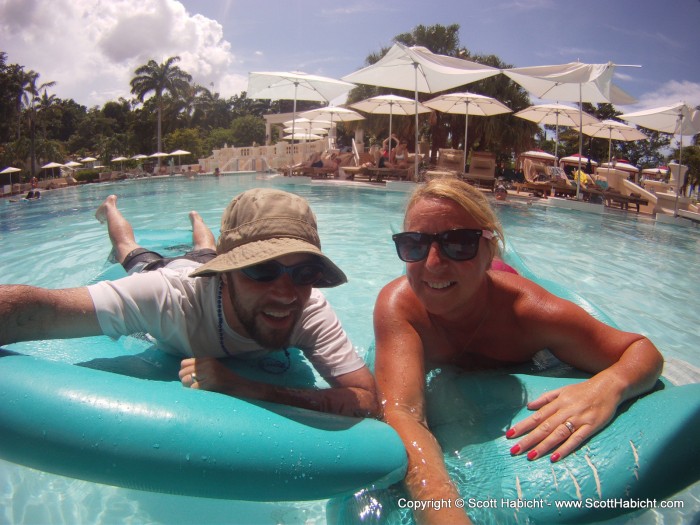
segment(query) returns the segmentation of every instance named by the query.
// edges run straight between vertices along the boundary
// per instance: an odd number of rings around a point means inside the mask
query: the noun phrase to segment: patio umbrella
[[[587,124],[585,122],[582,128],[580,128],[582,132],[588,136],[595,138],[607,138],[609,141],[608,163],[612,162],[611,149],[613,140],[628,141],[644,140],[648,138],[645,134],[633,127],[611,119]]]
[[[395,95],[380,95],[360,101],[350,106],[354,108],[367,113],[376,114],[389,114],[389,137],[392,137],[392,120],[394,115],[417,115],[419,113],[427,113],[431,111],[430,109],[412,99]]]
[[[169,153],[169,155],[178,157],[178,166],[180,166],[181,160],[181,156],[192,154],[188,151],[179,149]]]
[[[637,102],[634,98],[612,83],[613,75],[616,67],[621,67],[610,62],[606,64],[589,64],[578,62],[565,64],[528,67],[506,69],[502,72],[529,92],[539,98],[560,101],[578,102],[580,111],[579,128],[583,126],[583,115],[582,102],[599,103],[610,103],[623,105]],[[583,143],[583,133],[579,130],[579,156],[582,157]],[[577,182],[577,198],[580,192],[580,182]],[[580,172],[581,166],[579,161],[578,168]]]
[[[679,148],[679,164],[682,164],[683,135],[693,136],[700,133],[700,111],[684,103],[680,102],[674,105],[667,106],[623,114],[619,118],[646,128],[676,135],[680,135]],[[681,183],[680,176],[677,184],[674,216],[678,216],[678,201]]]
[[[289,134],[282,137],[283,140],[302,140],[306,141],[313,140],[319,140],[323,138],[321,135],[314,134],[301,131],[297,130],[294,134]]]
[[[54,168],[59,168],[63,167],[63,165],[55,162],[50,162],[40,168],[42,169],[51,169],[52,171],[52,179],[55,175],[54,172]]]
[[[21,169],[14,167],[9,166],[1,171],[0,170],[0,174],[9,174],[10,176],[10,186],[12,189],[12,173],[19,172],[21,171]]]
[[[148,156],[143,154],[139,154],[132,156],[131,159],[136,160],[142,160],[148,158]]]
[[[97,159],[93,157],[86,157],[79,160],[84,163],[90,162],[94,162],[98,160]]]
[[[465,121],[464,158],[462,166],[466,166],[467,154],[468,123],[469,115],[484,116],[489,116],[512,112],[512,110],[497,100],[487,96],[466,92],[460,93],[451,93],[439,96],[423,103],[425,106],[441,112],[455,114],[461,114],[465,115]]]
[[[298,126],[295,128],[290,126],[282,129],[286,133],[294,133],[295,131],[299,133],[307,133],[319,135],[327,135],[330,129],[324,128],[305,127],[301,128]]]
[[[249,76],[247,97],[252,99],[293,100],[293,120],[292,127],[295,127],[296,111],[297,100],[328,102],[346,93],[355,86],[350,83],[327,77],[307,74],[302,72],[251,72]]]
[[[498,69],[458,58],[435,54],[426,48],[418,46],[410,47],[397,43],[380,60],[373,64],[343,77],[343,80],[362,84],[414,91],[415,111],[415,143],[417,148],[419,139],[418,134],[418,93],[435,93],[471,83],[501,73]],[[418,155],[415,155],[415,172],[418,172]]]
[[[328,119],[331,123],[331,131],[334,130],[333,123],[341,122],[347,122],[361,120],[365,118],[354,110],[338,106],[329,106],[310,110],[300,113],[300,116],[313,120],[316,119]],[[336,135],[335,131],[331,133],[334,139]]]
[[[555,157],[558,157],[559,130],[559,126],[571,127],[579,125],[581,118],[584,124],[599,122],[596,118],[584,112],[580,112],[579,108],[576,108],[561,104],[544,104],[540,105],[534,105],[515,113],[515,116],[521,118],[540,124],[555,125]]]

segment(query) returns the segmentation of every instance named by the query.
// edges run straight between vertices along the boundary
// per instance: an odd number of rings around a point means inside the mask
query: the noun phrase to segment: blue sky
[[[226,98],[246,89],[248,72],[296,70],[338,78],[362,67],[367,55],[391,44],[395,35],[412,30],[417,24],[460,24],[460,44],[476,54],[494,54],[513,66],[555,64],[573,61],[641,65],[641,68],[618,68],[615,83],[640,100],[637,105],[617,108],[624,112],[683,101],[700,105],[700,0],[481,0],[322,1],[315,0],[0,0],[0,49],[8,53],[10,63],[19,63],[42,74],[39,81],[55,80],[54,94],[91,106],[129,94],[129,82],[135,68],[152,58],[160,61],[175,54],[182,57],[181,65],[202,85],[212,87]]]

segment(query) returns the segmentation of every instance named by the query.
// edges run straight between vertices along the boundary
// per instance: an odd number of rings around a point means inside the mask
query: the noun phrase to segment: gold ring
[[[564,424],[566,427],[570,432],[572,434],[574,433],[575,429],[574,425],[569,421],[566,421]]]

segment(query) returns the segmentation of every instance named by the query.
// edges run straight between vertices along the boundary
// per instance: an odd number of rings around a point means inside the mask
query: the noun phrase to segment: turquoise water
[[[285,179],[262,179],[250,175],[190,180],[181,177],[95,185],[44,193],[41,202],[0,202],[0,282],[62,287],[83,285],[104,270],[110,247],[105,228],[93,218],[94,210],[107,195],[117,193],[121,210],[134,226],[137,239],[149,240],[177,229],[176,238],[189,238],[188,210],[196,209],[216,234],[221,213],[233,195],[253,186],[279,186],[307,197],[317,216],[324,250],[345,270],[350,283],[326,292],[355,345],[364,353],[372,342],[372,308],[381,286],[404,271],[396,255],[389,235],[400,230],[406,194],[352,184],[285,185]],[[697,292],[697,270],[700,266],[700,237],[697,229],[678,228],[616,213],[590,215],[514,202],[498,208],[509,241],[535,274],[568,286],[602,308],[623,329],[647,334],[666,355],[700,366],[696,345],[700,296]],[[324,523],[324,502],[253,504],[168,496],[106,487],[34,471],[0,461],[0,523],[28,524],[51,523],[234,523],[241,520],[246,523]],[[699,490],[690,490],[678,496],[687,503],[683,513],[648,512],[626,522],[635,524],[688,522],[700,515]],[[32,345],[31,352],[42,353],[42,345]],[[29,345],[17,345],[17,350],[29,351]]]

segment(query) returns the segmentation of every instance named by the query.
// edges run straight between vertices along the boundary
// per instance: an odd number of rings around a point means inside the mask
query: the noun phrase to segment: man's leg
[[[113,252],[115,257],[120,264],[123,263],[127,255],[140,246],[136,243],[133,230],[130,224],[123,216],[117,207],[117,195],[110,195],[105,200],[98,208],[95,214],[96,219],[102,223],[107,223],[108,233],[113,246]]]
[[[204,222],[200,215],[195,211],[191,211],[189,215],[192,226],[192,232],[193,250],[209,249],[216,250],[216,243],[214,235]]]

